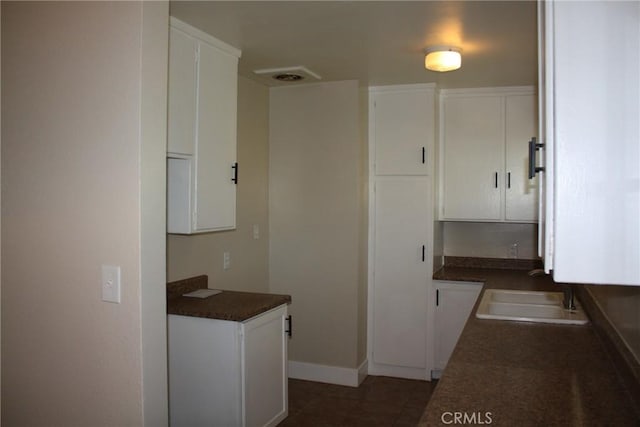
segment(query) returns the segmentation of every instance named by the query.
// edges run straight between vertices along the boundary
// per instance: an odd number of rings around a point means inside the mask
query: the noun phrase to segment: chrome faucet
[[[570,285],[565,285],[563,292],[564,292],[563,307],[567,310],[576,310],[576,308],[574,300],[574,291],[572,286]]]

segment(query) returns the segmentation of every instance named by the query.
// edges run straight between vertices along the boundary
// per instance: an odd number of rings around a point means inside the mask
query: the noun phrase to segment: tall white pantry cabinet
[[[428,349],[427,324],[432,267],[433,203],[432,199],[435,127],[435,86],[429,84],[379,87],[369,88],[370,185],[370,219],[369,340],[369,374],[385,375],[429,380],[432,356]]]
[[[168,133],[167,188],[167,225],[169,233],[187,234],[234,229],[236,216],[236,185],[238,181],[238,165],[236,161],[237,107],[237,70],[240,51],[183,22],[171,17],[169,39]]]

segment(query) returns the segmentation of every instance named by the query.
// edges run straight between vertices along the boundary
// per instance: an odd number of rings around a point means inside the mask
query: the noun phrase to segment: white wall
[[[167,14],[167,3],[147,7],[138,2],[2,3],[2,360],[2,420],[5,425],[118,426],[151,424],[154,410],[166,414],[166,402],[158,402],[158,392],[145,389],[151,384],[146,377],[166,354],[161,338],[141,339],[149,331],[161,336],[163,325],[145,325],[158,298],[147,301],[151,287],[141,288],[152,276],[163,280],[164,260],[141,250],[158,238],[156,227],[164,227],[161,210],[153,213],[152,206],[162,202],[163,182],[151,183],[149,178],[162,175],[164,160],[159,164],[165,121],[148,103],[166,97],[166,86],[162,86],[162,69],[157,75],[148,68],[161,61],[162,21]],[[122,267],[122,304],[101,302],[101,266],[105,263]],[[152,76],[160,86],[153,90],[142,84],[142,78]],[[161,372],[157,372],[159,387],[166,387]],[[153,347],[161,348],[156,356],[146,353]],[[152,123],[162,128],[154,133]],[[147,398],[152,404],[147,412]]]
[[[268,227],[269,113],[269,92],[267,87],[240,76],[238,82],[238,158],[240,177],[237,189],[237,230],[202,234],[190,236],[168,235],[167,240],[168,280],[173,281],[203,274],[209,275],[209,287],[245,291],[268,292],[268,253],[269,231]],[[224,251],[229,251],[231,256],[231,268],[225,271],[222,267],[223,255]],[[259,240],[253,238],[253,224],[259,226]]]
[[[444,256],[503,258],[512,258],[510,248],[513,243],[517,244],[518,252],[516,259],[537,259],[537,224],[491,223],[451,222],[445,222],[443,232]]]
[[[363,236],[362,215],[366,198],[362,193],[363,144],[360,133],[359,90],[356,80],[332,83],[272,88],[270,92],[270,252],[270,288],[271,292],[291,294],[293,302],[290,311],[294,319],[294,335],[289,347],[289,360],[355,369],[365,356],[358,351],[361,330],[360,307],[365,279],[361,278],[363,257],[361,240]]]

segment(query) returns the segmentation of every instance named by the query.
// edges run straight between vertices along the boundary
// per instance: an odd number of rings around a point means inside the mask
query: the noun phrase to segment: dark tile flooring
[[[422,415],[436,383],[432,382],[375,376],[368,376],[358,388],[298,380],[289,379],[289,416],[278,427],[296,427],[300,426],[319,427],[386,426],[416,426]]]

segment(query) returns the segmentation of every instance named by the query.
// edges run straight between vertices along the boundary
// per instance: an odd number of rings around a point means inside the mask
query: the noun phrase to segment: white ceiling
[[[435,82],[441,87],[465,87],[535,85],[537,78],[537,23],[535,1],[375,1],[293,1],[285,2],[265,1],[249,2],[171,1],[170,14],[242,50],[239,68],[240,74],[273,86],[282,84],[268,78],[259,79],[252,71],[256,69],[303,66],[322,76],[322,81],[357,79],[365,86]],[[425,70],[423,50],[431,45],[454,45],[463,49],[462,69],[447,73],[438,73]]]

